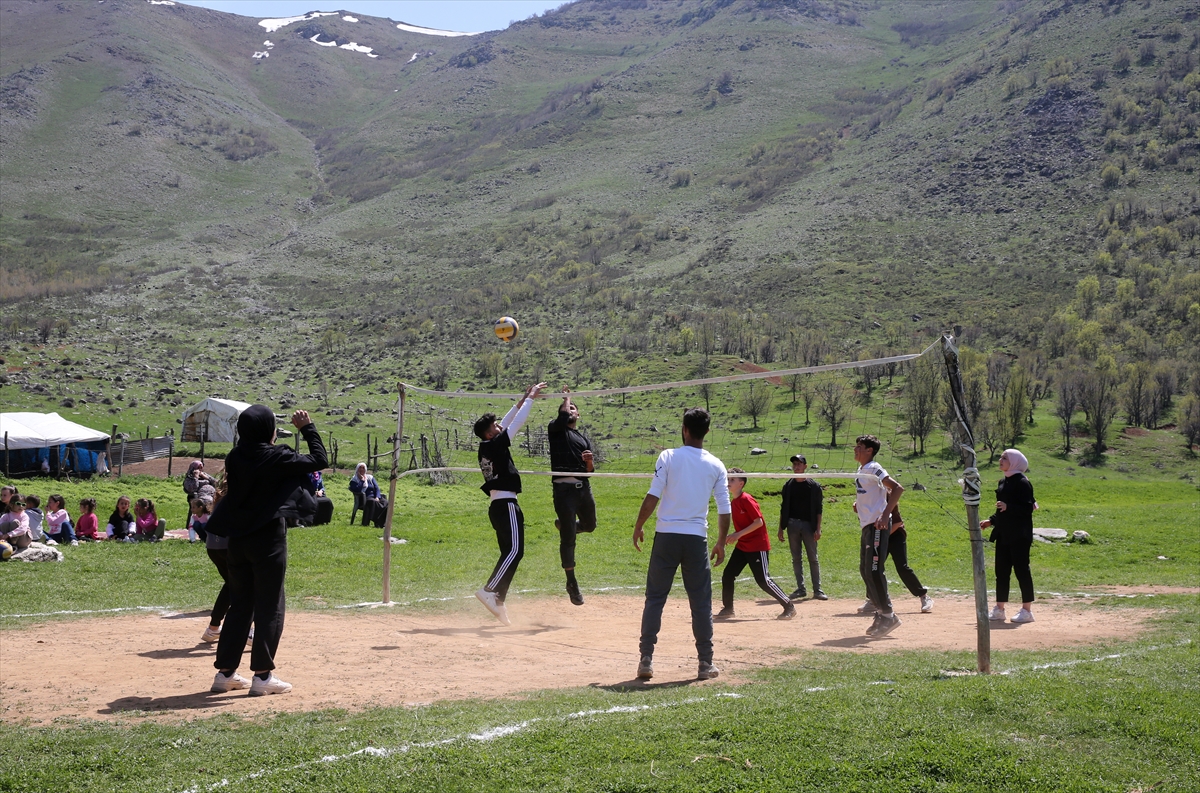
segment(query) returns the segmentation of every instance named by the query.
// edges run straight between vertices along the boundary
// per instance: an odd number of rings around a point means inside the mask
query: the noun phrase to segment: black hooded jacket
[[[270,443],[276,427],[274,415],[266,406],[255,405],[243,412],[238,421],[239,443],[226,459],[225,468],[228,491],[217,505],[205,529],[219,536],[238,537],[250,534],[282,518],[290,525],[311,521],[316,514],[316,500],[306,488],[309,473],[324,469],[328,464],[326,451],[314,424],[310,423],[299,430],[308,446],[309,454],[300,454],[287,446]]]

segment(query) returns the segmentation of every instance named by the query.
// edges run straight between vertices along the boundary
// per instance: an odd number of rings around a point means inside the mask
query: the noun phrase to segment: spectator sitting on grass
[[[28,548],[32,541],[30,534],[28,518],[25,513],[25,506],[20,495],[13,493],[8,502],[8,511],[0,517],[0,541],[4,541],[17,551]]]
[[[152,499],[142,498],[135,503],[135,523],[137,540],[155,542],[160,541],[165,531],[166,521],[158,518]]]
[[[44,542],[48,539],[42,530],[42,526],[44,519],[44,515],[40,507],[41,501],[39,497],[31,494],[24,497],[25,511],[29,525],[30,537],[32,541],[40,542]]]
[[[5,485],[0,488],[0,515],[6,514],[9,510],[9,503],[12,497],[18,494],[18,488],[14,485]]]
[[[88,497],[80,500],[79,504],[80,510],[80,516],[76,526],[76,538],[89,542],[105,539],[98,533],[98,518],[95,512],[97,504],[96,499]]]
[[[106,535],[110,538],[118,541],[127,542],[135,541],[133,536],[136,529],[136,517],[130,512],[131,498],[126,495],[120,495],[117,501],[116,507],[109,517],[106,529]]]
[[[45,517],[47,528],[47,533],[53,541],[59,544],[68,544],[74,546],[78,545],[69,514],[65,509],[65,500],[61,494],[53,494],[48,497]]]

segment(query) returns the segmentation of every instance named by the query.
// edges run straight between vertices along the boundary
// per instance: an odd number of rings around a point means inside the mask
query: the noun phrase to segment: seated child
[[[205,528],[211,511],[211,501],[198,497],[191,500],[191,516],[188,529],[189,533],[189,542],[195,542],[199,539],[207,539],[207,533]]]
[[[117,501],[116,507],[109,517],[106,529],[106,535],[111,539],[123,542],[135,542],[134,534],[136,527],[136,517],[130,512],[131,498],[126,495],[120,495]]]
[[[136,538],[141,541],[157,542],[161,540],[165,532],[165,520],[160,520],[157,516],[153,500],[142,498],[135,503],[135,524]]]
[[[59,544],[69,544],[76,547],[78,544],[69,515],[65,509],[65,502],[62,494],[52,494],[47,501],[45,520],[47,528],[46,532],[52,540]]]
[[[32,541],[29,528],[28,518],[25,513],[25,506],[20,495],[12,495],[9,502],[9,511],[0,517],[0,539],[14,550],[19,551],[29,547]]]
[[[103,539],[98,532],[98,516],[94,513],[97,505],[95,498],[85,498],[80,500],[79,505],[81,514],[75,529],[77,538],[90,542],[99,541]]]
[[[44,516],[40,508],[41,499],[35,495],[28,495],[24,497],[25,507],[25,513],[29,522],[30,537],[32,541],[39,542],[45,542],[47,538],[43,532],[42,527]]]

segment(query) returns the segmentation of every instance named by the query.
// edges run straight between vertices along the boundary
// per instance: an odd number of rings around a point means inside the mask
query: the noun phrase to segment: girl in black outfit
[[[309,473],[326,468],[328,461],[321,439],[306,411],[297,410],[290,419],[308,444],[309,454],[303,455],[283,445],[275,445],[276,431],[274,413],[264,405],[252,405],[238,417],[238,444],[225,461],[227,492],[217,505],[206,527],[209,534],[228,537],[227,565],[231,604],[220,635],[215,664],[217,671],[211,691],[218,693],[250,687],[250,696],[289,692],[292,686],[273,675],[274,659],[283,629],[285,605],[284,581],[287,567],[286,529],[314,520],[317,502],[307,488]],[[251,656],[252,682],[236,674],[253,621],[255,628]]]
[[[1009,595],[1010,573],[1015,573],[1021,592],[1023,606],[1010,621],[1017,624],[1035,621],[1031,609],[1035,597],[1030,566],[1030,551],[1033,539],[1032,513],[1037,507],[1032,486],[1025,474],[1028,468],[1027,458],[1016,449],[1007,449],[1000,455],[999,466],[1004,475],[997,488],[996,513],[980,524],[981,529],[993,527],[992,537],[996,546],[995,566],[996,576],[996,603],[990,615],[990,620],[1004,622],[1005,608]]]

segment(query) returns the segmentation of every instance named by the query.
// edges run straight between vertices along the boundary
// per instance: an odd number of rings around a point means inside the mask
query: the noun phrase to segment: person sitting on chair
[[[386,517],[388,502],[382,495],[376,479],[369,473],[366,462],[361,462],[357,465],[355,475],[350,479],[349,490],[362,499],[362,521],[361,525],[366,526],[373,522],[376,527],[382,527]]]

